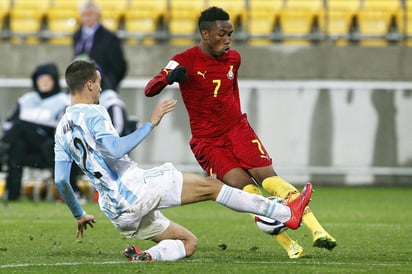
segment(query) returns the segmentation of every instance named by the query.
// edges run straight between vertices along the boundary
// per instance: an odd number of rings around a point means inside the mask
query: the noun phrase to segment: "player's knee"
[[[223,179],[223,181],[225,184],[238,189],[242,189],[246,186],[252,183],[252,181],[250,178],[250,177],[236,176],[224,176]]]
[[[246,186],[252,183],[250,182],[252,181],[237,181],[228,183],[227,184],[233,187],[238,189],[242,189]]]
[[[207,179],[206,177],[207,182],[205,185],[205,189],[208,191],[205,191],[205,195],[207,200],[216,200],[217,197],[220,191],[223,184],[224,183],[219,180],[214,178],[208,177]]]

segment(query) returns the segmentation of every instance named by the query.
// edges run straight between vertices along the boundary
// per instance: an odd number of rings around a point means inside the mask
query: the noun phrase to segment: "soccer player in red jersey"
[[[241,57],[238,52],[230,48],[233,27],[227,12],[217,7],[210,7],[202,12],[199,18],[199,28],[201,36],[200,44],[192,47],[174,56],[168,63],[145,87],[145,95],[149,97],[157,95],[168,85],[178,81],[183,100],[188,112],[192,137],[189,144],[198,162],[207,173],[220,179],[229,185],[253,193],[262,194],[256,183],[261,186],[272,195],[292,200],[298,195],[297,189],[277,175],[272,165],[272,160],[259,138],[249,123],[246,115],[241,110],[238,82],[238,72],[241,62]],[[323,228],[308,206],[303,221],[312,233],[314,246],[331,250],[337,245],[335,239]],[[289,258],[300,258],[303,254],[303,249],[284,232],[273,237],[287,250]]]

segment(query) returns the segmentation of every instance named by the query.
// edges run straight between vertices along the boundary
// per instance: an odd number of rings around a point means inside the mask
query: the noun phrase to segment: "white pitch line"
[[[353,266],[358,266],[365,267],[369,266],[382,267],[399,267],[411,265],[407,263],[406,264],[396,263],[367,263],[361,262],[357,263],[355,262],[351,263],[339,262],[327,262],[305,261],[299,260],[301,261],[264,261],[254,262],[236,261],[232,261],[232,263],[241,264],[282,264],[305,265],[335,265],[346,266],[344,265]],[[121,260],[123,261],[90,262],[73,262],[51,263],[35,263],[31,264],[27,263],[23,264],[18,264],[0,265],[0,269],[21,268],[41,266],[46,266],[50,267],[57,266],[67,266],[90,265],[104,265],[125,264],[130,262]],[[200,259],[194,259],[190,260],[186,260],[183,262],[190,263],[202,263],[206,264],[211,263],[216,263],[216,260]]]
[[[407,264],[397,263],[369,263],[359,262],[360,263],[352,262],[354,263],[347,262],[349,263],[341,262],[327,262],[309,261],[305,261],[301,260],[297,261],[293,260],[295,261],[260,261],[256,262],[236,261],[231,261],[232,263],[237,264],[282,264],[305,265],[337,265],[344,266],[342,265],[359,266],[370,266],[393,267],[398,267],[411,265],[412,264],[406,263]],[[193,259],[195,260],[190,260],[190,262],[201,263],[216,263],[216,261],[212,260]]]
[[[73,262],[53,263],[28,263],[18,264],[0,265],[0,269],[5,268],[22,268],[26,267],[45,266],[66,266],[87,265],[104,265],[121,264],[130,263],[130,262],[122,260],[123,261],[117,261],[97,262]]]

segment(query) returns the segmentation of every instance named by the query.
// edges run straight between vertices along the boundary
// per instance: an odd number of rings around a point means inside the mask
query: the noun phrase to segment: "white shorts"
[[[181,196],[183,181],[182,173],[175,168],[172,163],[166,163],[160,166],[150,169],[144,171],[144,183],[136,184],[135,193],[138,193],[139,200],[124,213],[111,221],[119,231],[127,237],[142,240],[151,240],[162,234],[171,222],[158,209],[172,207],[181,205]]]

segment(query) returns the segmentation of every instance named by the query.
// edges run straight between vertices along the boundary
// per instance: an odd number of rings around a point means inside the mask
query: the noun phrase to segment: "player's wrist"
[[[75,218],[78,220],[82,220],[80,219],[87,215],[86,211],[83,210],[82,214],[78,217]]]
[[[168,73],[166,77],[169,84],[171,84],[175,82],[182,82],[186,80],[188,76],[187,76],[186,72],[186,68],[182,66],[178,66],[173,70]]]

